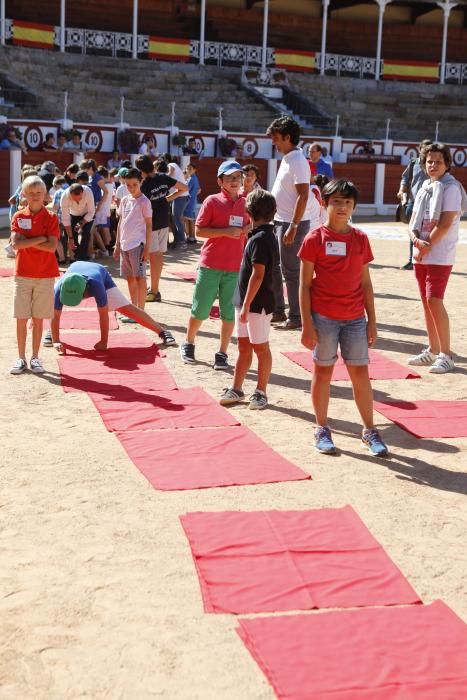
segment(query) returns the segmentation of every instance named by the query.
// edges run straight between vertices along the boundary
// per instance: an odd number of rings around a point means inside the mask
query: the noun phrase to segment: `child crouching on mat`
[[[338,345],[352,383],[354,399],[363,422],[362,445],[374,456],[387,456],[388,450],[373,422],[373,398],[368,369],[368,347],[374,344],[377,336],[373,289],[368,265],[374,259],[367,236],[361,231],[348,224],[358,200],[358,191],[353,183],[345,179],[330,180],[321,193],[327,213],[327,222],[306,235],[298,254],[301,260],[300,283],[300,305],[302,321],[302,344],[313,351],[314,367],[311,390],[312,402],[317,425],[315,432],[315,449],[321,453],[332,454],[337,452],[327,423],[331,381]]]
[[[279,253],[272,223],[276,210],[275,198],[267,191],[257,188],[247,196],[245,210],[251,219],[253,227],[244,250],[238,281],[234,297],[235,311],[235,331],[238,341],[238,353],[232,387],[225,389],[220,400],[220,405],[230,405],[244,400],[243,383],[252,363],[253,351],[258,358],[257,387],[249,399],[249,408],[259,410],[266,408],[268,402],[266,391],[272,367],[272,358],[269,345],[270,324],[274,307],[273,270],[278,261]]]

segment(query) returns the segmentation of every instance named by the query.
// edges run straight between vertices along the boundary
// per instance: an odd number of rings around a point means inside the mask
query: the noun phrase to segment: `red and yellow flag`
[[[275,63],[276,67],[283,68],[290,71],[305,72],[312,72],[316,70],[315,52],[311,52],[296,50],[276,49],[274,50],[275,58]]]
[[[190,39],[175,39],[163,37],[151,37],[149,39],[149,48],[148,53],[149,57],[160,60],[175,61],[182,61],[187,62],[190,57]]]
[[[46,25],[29,22],[14,20],[12,25],[13,43],[16,45],[21,45],[36,48],[40,48],[53,49],[54,45],[54,27],[50,25]]]
[[[437,82],[439,78],[438,64],[429,62],[394,60],[387,60],[385,59],[383,63],[383,70],[382,77],[385,79],[413,81],[422,81]]]

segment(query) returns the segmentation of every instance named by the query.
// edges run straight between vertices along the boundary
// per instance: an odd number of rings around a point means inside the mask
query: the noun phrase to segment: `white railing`
[[[65,50],[85,53],[103,53],[115,56],[122,55],[131,56],[133,52],[133,35],[129,33],[122,33],[107,31],[65,27]],[[204,47],[204,58],[206,63],[215,63],[220,66],[224,65],[251,66],[261,65],[262,47],[242,44],[206,41]],[[324,73],[333,75],[375,79],[377,72],[377,59],[372,57],[345,55],[326,53],[324,57]],[[467,63],[445,63],[444,80],[449,83],[467,84]],[[143,58],[149,51],[149,35],[137,35],[137,56]],[[190,57],[195,61],[199,60],[201,43],[197,40],[190,40]],[[5,40],[10,43],[13,38],[13,20],[5,19]],[[274,67],[275,63],[275,48],[267,48],[266,66]],[[60,46],[61,29],[57,25],[54,29],[54,45]],[[321,53],[316,52],[316,69],[320,72],[322,58]],[[384,59],[380,66],[380,74],[384,74]]]

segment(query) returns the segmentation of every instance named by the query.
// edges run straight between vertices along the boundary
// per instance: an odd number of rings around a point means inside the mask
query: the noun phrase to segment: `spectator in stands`
[[[200,191],[200,185],[197,173],[197,167],[196,163],[189,163],[186,169],[186,174],[189,196],[189,200],[184,212],[184,220],[186,235],[186,240],[187,244],[196,244],[197,240],[195,236],[195,222],[197,210],[197,197]]]
[[[256,189],[260,189],[261,187],[258,180],[259,178],[259,170],[254,164],[248,164],[243,167],[243,171],[244,175],[242,189],[241,187],[240,193],[246,197],[249,193]]]
[[[89,258],[89,245],[91,233],[95,212],[95,207],[93,194],[90,188],[77,182],[73,184],[63,193],[60,201],[60,205],[62,214],[62,222],[67,234],[69,246],[72,251],[76,246],[75,256],[75,260],[82,260],[87,261]],[[83,174],[87,179],[87,173]]]
[[[112,151],[112,156],[107,162],[107,170],[111,170],[115,168],[118,170],[122,165],[122,160],[119,152],[117,148],[116,150]]]
[[[449,319],[443,301],[444,294],[454,262],[459,233],[460,215],[467,210],[467,196],[463,187],[449,172],[452,164],[452,158],[449,146],[439,143],[433,143],[422,147],[420,154],[420,163],[424,167],[429,178],[420,187],[417,193],[409,226],[409,234],[414,247],[414,267],[422,301],[429,346],[420,353],[409,358],[408,364],[418,366],[430,366],[430,373],[442,374],[455,369],[450,344],[450,328]]]
[[[138,151],[139,155],[148,155],[154,158],[158,157],[157,147],[155,137],[148,135],[142,138],[143,139]]]
[[[300,263],[297,255],[304,238],[308,232],[320,224],[320,205],[310,190],[310,167],[302,151],[298,146],[300,138],[300,128],[298,123],[289,116],[282,116],[271,123],[266,132],[271,136],[273,145],[283,156],[272,190],[277,206],[277,210],[274,222],[274,231],[278,242],[280,257],[280,266],[276,265],[274,272],[275,306],[272,321],[276,323],[284,322],[279,328],[286,330],[301,329],[301,319],[299,303],[299,285]],[[289,318],[285,314],[285,305],[282,276],[286,282],[289,306]]]
[[[24,144],[18,136],[14,127],[8,127],[0,141],[0,150],[22,150],[24,154],[28,152]]]
[[[420,155],[422,148],[432,143],[430,139],[423,139],[418,146],[418,156],[411,159],[409,164],[402,173],[399,190],[397,197],[405,208],[405,213],[407,220],[411,219],[416,195],[421,186],[428,177],[422,164],[421,165]],[[400,268],[408,271],[413,269],[413,244],[410,240],[409,247],[409,259],[407,263]]]
[[[318,142],[313,142],[309,149],[309,165],[313,179],[317,175],[324,175],[330,179],[333,179],[333,171],[331,165],[324,160],[323,153],[323,148]]]
[[[193,136],[189,140],[187,145],[183,146],[182,151],[184,156],[185,155],[198,155],[198,153],[196,147],[196,140]]]
[[[65,145],[65,150],[75,153],[74,154],[91,152],[93,150],[92,147],[83,140],[81,132],[77,130],[73,130],[72,135],[72,140]]]
[[[373,145],[373,140],[369,140],[363,144],[358,150],[358,154],[365,155],[375,155],[375,149]]]
[[[57,138],[57,145],[56,150],[60,152],[66,150],[67,139],[65,133],[61,132],[59,132]]]
[[[42,147],[42,151],[53,152],[57,151],[57,147],[55,145],[55,138],[54,133],[50,132],[46,134],[44,142]]]

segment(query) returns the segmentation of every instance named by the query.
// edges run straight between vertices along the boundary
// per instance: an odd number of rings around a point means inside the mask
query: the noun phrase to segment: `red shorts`
[[[444,295],[452,268],[452,266],[446,265],[433,265],[416,263],[414,266],[415,274],[418,284],[420,292],[422,298],[434,298],[443,299]]]

